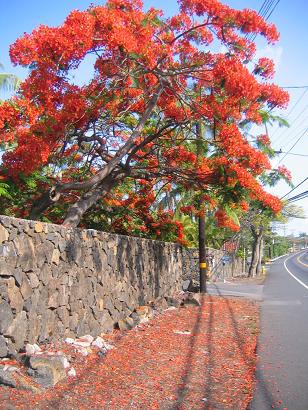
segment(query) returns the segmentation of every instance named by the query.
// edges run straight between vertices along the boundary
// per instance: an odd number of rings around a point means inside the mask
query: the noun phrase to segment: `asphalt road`
[[[251,405],[251,410],[287,409],[292,410],[308,410],[308,250],[290,256],[282,258],[273,263],[270,267],[268,276],[263,288],[263,300],[261,304],[261,330],[258,347],[258,355],[259,359],[256,372],[257,384],[254,399]]]
[[[263,301],[263,285],[259,285],[254,283],[225,282],[217,282],[213,283],[207,283],[207,292],[212,295],[227,296],[244,297],[249,299],[253,299],[259,301]]]

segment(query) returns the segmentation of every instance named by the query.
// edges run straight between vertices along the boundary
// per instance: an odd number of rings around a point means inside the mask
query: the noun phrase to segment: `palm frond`
[[[0,90],[11,91],[16,91],[18,88],[21,82],[21,80],[16,76],[12,74],[6,73],[0,73]]]

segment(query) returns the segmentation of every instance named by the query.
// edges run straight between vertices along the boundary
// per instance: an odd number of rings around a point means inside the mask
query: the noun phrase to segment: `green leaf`
[[[129,56],[133,58],[133,59],[137,59],[141,58],[141,55],[134,52],[132,52],[128,54],[130,55]]]
[[[9,199],[12,199],[12,197],[9,192],[8,189],[11,187],[8,184],[4,183],[0,183],[0,197],[5,197]]]
[[[224,210],[230,219],[232,219],[232,220],[235,224],[240,225],[240,222],[238,216],[235,211],[229,208],[225,208]]]

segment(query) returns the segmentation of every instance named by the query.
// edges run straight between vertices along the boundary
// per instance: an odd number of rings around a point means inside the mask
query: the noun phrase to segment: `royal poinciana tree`
[[[280,200],[264,191],[257,178],[270,168],[267,154],[248,141],[243,130],[244,124],[262,123],[262,112],[285,106],[288,101],[288,94],[270,82],[273,72],[273,62],[265,57],[255,62],[255,44],[249,40],[251,34],[261,34],[270,44],[278,40],[278,34],[274,26],[267,23],[253,10],[237,11],[215,0],[179,0],[180,13],[166,19],[162,12],[153,8],[144,12],[141,0],[111,0],[102,6],[91,6],[87,11],[73,11],[61,26],[53,28],[42,26],[18,39],[10,48],[12,63],[29,67],[31,71],[16,97],[0,106],[0,141],[7,151],[2,158],[1,175],[24,199],[16,208],[16,214],[23,208],[23,215],[36,220],[57,210],[57,220],[74,227],[91,215],[96,219],[117,207],[122,210],[114,222],[117,227],[137,223],[142,232],[155,231],[158,238],[163,228],[173,224],[171,211],[159,209],[153,218],[153,206],[160,193],[175,188],[194,191],[199,198],[188,211],[203,212],[206,207],[214,208],[219,225],[237,229],[225,210],[237,207],[247,208],[245,200],[253,198],[275,212],[280,211]],[[80,84],[77,80],[81,63],[93,64],[93,75]],[[25,185],[25,179],[40,175],[31,191]],[[196,141],[196,126],[202,127],[202,141]],[[258,138],[265,147],[269,142],[265,135]],[[181,224],[175,224],[177,234],[181,240]]]

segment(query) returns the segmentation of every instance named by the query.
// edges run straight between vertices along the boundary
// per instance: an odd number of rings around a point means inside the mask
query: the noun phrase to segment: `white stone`
[[[5,229],[1,224],[0,227],[0,243],[2,243],[8,240],[9,236],[9,233],[7,229]]]
[[[185,335],[189,335],[192,333],[189,331],[174,331],[175,334]]]
[[[92,341],[93,343],[94,337],[90,335],[85,335],[81,337],[80,336],[79,341],[85,342],[89,342],[91,345]]]
[[[114,349],[114,346],[109,344],[104,341],[104,343],[103,347],[106,351],[109,350]]]
[[[79,349],[78,352],[83,356],[88,356],[89,353],[87,349],[85,348],[81,348],[83,349]]]
[[[91,343],[86,341],[74,341],[73,345],[74,344],[76,346],[85,347],[83,348],[90,347]]]
[[[51,261],[53,263],[57,265],[59,264],[60,258],[60,253],[58,249],[54,249],[52,254]]]
[[[68,373],[68,376],[72,377],[76,377],[76,371],[73,367],[68,371],[67,375]]]
[[[74,339],[70,338],[66,338],[65,341],[65,343],[70,344],[72,344],[76,341]]]
[[[92,343],[92,346],[95,346],[99,348],[100,350],[103,347],[105,342],[104,341],[101,337],[98,336]]]
[[[20,369],[18,367],[12,366],[5,366],[3,370],[7,370],[9,372],[16,372],[20,373]]]
[[[27,344],[26,347],[26,354],[27,356],[34,355],[36,351],[35,346],[30,344]]]
[[[65,369],[70,367],[70,364],[67,358],[63,356],[61,356],[60,359],[62,365]]]
[[[41,352],[41,349],[37,344],[33,344],[33,346],[35,350],[35,354],[39,354],[37,353]]]

